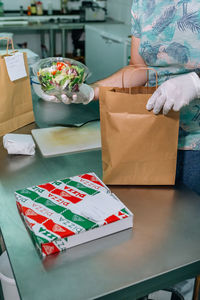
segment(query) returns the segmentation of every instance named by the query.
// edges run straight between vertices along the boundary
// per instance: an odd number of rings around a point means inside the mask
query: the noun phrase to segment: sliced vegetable
[[[65,92],[78,92],[79,90],[79,85],[82,84],[85,79],[85,70],[84,66],[79,66],[74,60],[74,63],[66,60],[67,61],[61,62],[63,61],[54,62],[56,61],[50,63],[49,67],[41,68],[37,73],[40,82],[42,87],[43,91],[46,92],[57,94]]]
[[[57,62],[57,65],[56,66],[58,70],[61,70],[67,66],[65,64],[61,62]]]
[[[58,70],[55,70],[51,72],[52,75],[56,75],[57,71]]]

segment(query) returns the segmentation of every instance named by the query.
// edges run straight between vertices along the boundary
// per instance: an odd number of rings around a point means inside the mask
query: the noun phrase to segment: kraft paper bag
[[[156,88],[154,87],[136,87],[134,88],[100,88],[100,111],[101,129],[102,151],[103,175],[103,180],[106,184],[115,185],[174,185],[175,181],[177,151],[179,122],[179,113],[172,111],[165,116],[161,113],[157,116],[152,112],[146,110],[146,103]]]
[[[34,117],[32,105],[32,100],[30,82],[28,66],[26,53],[23,53],[24,60],[27,76],[14,81],[11,81],[9,77],[4,57],[11,55],[15,53],[12,40],[11,41],[13,51],[11,54],[8,54],[8,44],[10,41],[7,37],[3,38],[0,38],[0,43],[2,39],[7,39],[7,50],[5,55],[0,55],[0,136],[15,130],[28,124],[34,121]]]

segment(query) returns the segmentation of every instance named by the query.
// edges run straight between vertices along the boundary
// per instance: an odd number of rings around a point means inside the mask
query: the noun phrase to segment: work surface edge
[[[86,244],[72,248],[56,257],[51,257],[42,262],[32,243],[20,218],[15,204],[14,191],[20,188],[79,174],[88,171],[94,171],[102,178],[101,161],[101,152],[97,151],[46,159],[42,157],[38,151],[35,157],[9,156],[3,146],[0,138],[0,155],[1,159],[0,174],[0,223],[3,236],[17,283],[22,299],[32,300],[45,299],[52,300],[57,298],[74,299],[93,299],[102,297],[120,299],[132,297],[131,299],[137,298],[158,289],[198,274],[200,269],[200,242],[198,229],[200,225],[199,213],[200,205],[200,197],[183,187],[133,187],[121,186],[111,187],[112,191],[122,200],[135,215],[133,231],[129,230]],[[28,132],[36,126],[32,124],[17,132]]]

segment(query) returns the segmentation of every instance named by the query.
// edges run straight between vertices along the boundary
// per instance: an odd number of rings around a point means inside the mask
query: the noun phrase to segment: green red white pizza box
[[[133,227],[133,214],[110,190],[97,176],[94,172],[80,175],[35,186],[16,191],[15,193],[17,206],[26,227],[31,236],[34,243],[40,254],[44,256],[65,250],[66,249],[99,238]]]

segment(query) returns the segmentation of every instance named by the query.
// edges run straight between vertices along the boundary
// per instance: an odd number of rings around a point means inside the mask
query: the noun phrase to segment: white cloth
[[[3,138],[3,145],[6,150],[7,148],[8,154],[17,154],[30,155],[34,155],[35,153],[35,144],[31,135],[27,134],[5,134]]]
[[[71,211],[84,217],[93,220],[94,222],[98,222],[102,223],[105,219],[114,214],[118,214],[119,211],[124,208],[124,206],[122,202],[114,197],[112,194],[100,193],[93,196],[87,196],[81,201],[75,204],[69,204],[67,208],[71,210]]]
[[[193,100],[200,97],[200,79],[194,71],[190,73],[186,74],[175,77],[166,81],[162,84],[159,87],[149,99],[146,106],[147,110],[153,110],[154,114],[158,114],[163,108],[163,114],[167,114],[172,108],[175,111],[179,111],[182,107],[189,104]]]

